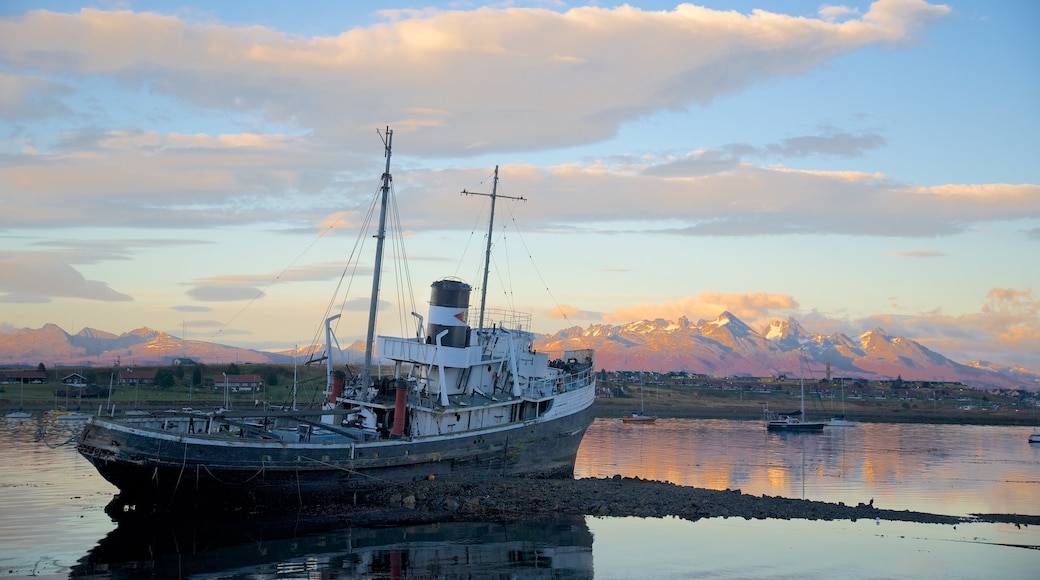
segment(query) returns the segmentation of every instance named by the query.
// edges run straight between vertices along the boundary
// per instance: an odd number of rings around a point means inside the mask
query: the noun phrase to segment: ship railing
[[[526,331],[530,332],[532,316],[530,313],[500,309],[490,309],[485,309],[485,327],[496,326],[502,328],[513,330]]]
[[[555,378],[529,380],[523,392],[525,398],[539,399],[580,389],[588,386],[594,382],[595,377],[594,370],[590,367],[574,373],[561,373]]]

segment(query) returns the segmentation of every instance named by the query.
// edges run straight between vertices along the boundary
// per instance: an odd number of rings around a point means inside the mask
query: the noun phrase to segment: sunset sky
[[[55,323],[72,334],[89,327],[117,334],[145,326],[180,336],[272,351],[312,342],[346,268],[383,172],[382,127],[394,130],[392,170],[409,271],[388,256],[379,331],[408,332],[396,314],[400,287],[416,301],[403,307],[425,315],[430,281],[452,275],[479,286],[488,199],[459,192],[490,192],[494,166],[501,166],[500,194],[526,198],[499,204],[488,305],[531,312],[535,331],[653,319],[713,318],[726,309],[760,331],[772,319],[794,316],[810,331],[857,335],[876,328],[913,339],[959,362],[982,360],[1040,370],[1040,23],[1040,3],[1028,2],[885,0],[834,5],[800,1],[608,2],[310,2],[44,1],[0,3],[0,332]],[[364,335],[373,246],[369,232],[347,297],[338,333],[343,346]]]

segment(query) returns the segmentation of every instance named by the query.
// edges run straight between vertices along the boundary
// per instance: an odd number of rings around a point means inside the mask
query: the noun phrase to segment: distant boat
[[[56,417],[58,421],[70,422],[79,421],[85,421],[89,419],[90,415],[80,412],[67,412],[60,414]]]
[[[821,432],[826,424],[823,422],[812,422],[803,420],[805,416],[804,395],[804,376],[800,381],[800,399],[801,403],[798,411],[782,413],[777,413],[776,416],[767,420],[767,431],[800,432]]]
[[[778,413],[776,418],[772,419],[767,422],[767,430],[772,431],[799,432],[818,432],[823,430],[827,423],[821,422],[806,421],[802,420],[803,413],[801,410],[787,413]]]
[[[1030,435],[1028,439],[1029,443],[1040,443],[1040,433],[1034,433]]]
[[[5,415],[5,419],[28,419],[32,417],[31,413],[23,411],[24,397],[24,383],[20,387],[20,397],[18,409]]]
[[[640,412],[633,412],[632,414],[623,416],[622,419],[623,423],[653,423],[657,420],[657,416],[650,416]]]
[[[828,420],[826,424],[828,426],[841,427],[845,427],[854,426],[857,424],[855,421],[847,420],[845,414],[835,415],[835,416]]]
[[[641,406],[640,410],[624,416],[622,418],[623,423],[630,424],[647,424],[656,422],[657,418],[656,416],[648,415],[645,414],[643,395],[643,388],[641,384],[640,389]]]
[[[834,416],[827,422],[827,426],[844,427],[853,426],[857,425],[855,421],[847,420],[845,412],[845,397],[844,378],[841,382],[842,398],[842,413]]]

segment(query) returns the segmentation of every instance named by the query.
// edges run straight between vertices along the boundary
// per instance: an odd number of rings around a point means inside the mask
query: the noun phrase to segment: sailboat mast
[[[385,142],[385,151],[386,165],[382,180],[380,213],[376,238],[377,242],[371,296],[364,365],[362,380],[363,392],[366,392],[371,383],[371,371],[377,308],[380,284],[384,241],[385,237],[386,219],[391,176],[390,169],[393,131],[387,128]]]
[[[484,328],[485,307],[489,273],[496,200],[500,197],[521,201],[527,201],[522,197],[500,196],[497,193],[497,186],[499,178],[499,166],[495,166],[493,186],[491,194],[471,192],[463,190],[462,193],[468,195],[483,195],[491,198],[491,204],[486,247],[485,258],[483,273],[483,280],[481,288],[481,299],[479,315],[479,323],[478,328]]]
[[[800,416],[801,420],[805,421],[804,392],[804,379],[805,369],[808,365],[804,352],[804,343],[799,348],[799,364],[800,386],[800,398],[801,402],[800,407]]]
[[[801,411],[800,417],[804,420],[805,416],[804,397],[804,377],[802,377],[800,381],[801,389],[801,402],[800,413]]]

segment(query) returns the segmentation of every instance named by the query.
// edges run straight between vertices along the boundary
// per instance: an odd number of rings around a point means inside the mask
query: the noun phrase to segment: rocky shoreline
[[[1011,514],[975,514],[965,517],[875,507],[872,499],[853,505],[777,497],[745,495],[739,490],[712,490],[615,475],[610,478],[554,479],[482,478],[465,482],[442,480],[419,481],[358,495],[350,506],[324,506],[314,513],[337,516],[357,525],[382,525],[447,521],[514,521],[522,518],[589,515],[593,516],[658,518],[671,516],[688,520],[718,517],[738,517],[749,519],[859,520],[864,519],[943,524],[957,524],[975,522],[1039,525],[1040,516]]]

